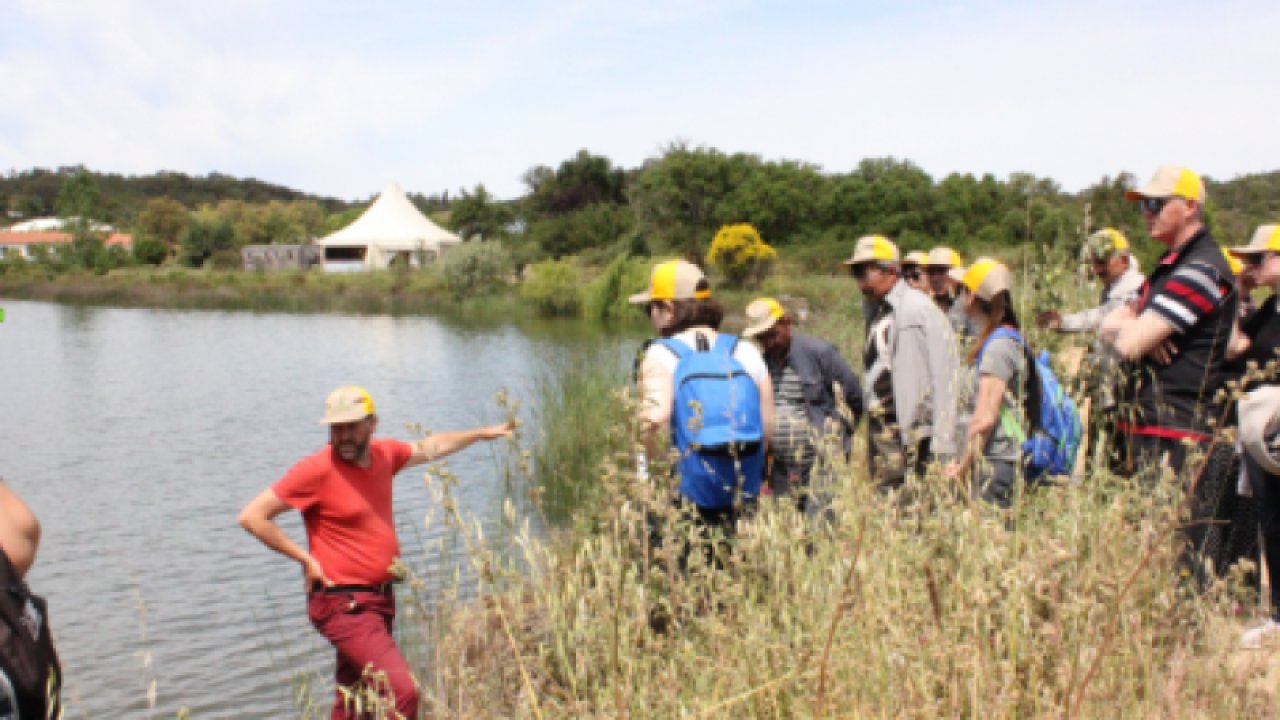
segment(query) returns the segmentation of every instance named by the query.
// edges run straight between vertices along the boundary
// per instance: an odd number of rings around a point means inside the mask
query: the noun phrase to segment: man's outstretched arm
[[[412,443],[413,452],[405,467],[413,466],[440,459],[460,451],[481,440],[492,440],[510,436],[515,427],[514,422],[510,421],[502,424],[465,430],[436,433]]]
[[[302,566],[307,587],[311,588],[316,582],[328,586],[333,584],[325,575],[319,564],[311,555],[295,542],[279,527],[273,518],[292,508],[277,496],[269,487],[247,504],[240,514],[239,522],[242,527],[272,549],[285,556],[298,562]]]

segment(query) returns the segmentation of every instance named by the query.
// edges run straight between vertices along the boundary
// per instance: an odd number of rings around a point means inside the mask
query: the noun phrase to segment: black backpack
[[[31,593],[5,554],[0,550],[0,720],[55,720],[63,714],[60,699],[61,671],[49,626],[46,603],[43,598]]]

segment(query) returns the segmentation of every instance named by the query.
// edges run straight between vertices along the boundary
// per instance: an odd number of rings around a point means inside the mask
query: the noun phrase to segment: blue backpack
[[[709,349],[704,336],[698,336],[698,350],[693,350],[681,341],[669,338],[658,341],[678,358],[673,380],[674,396],[671,420],[672,437],[680,455],[677,467],[681,477],[680,493],[698,506],[709,509],[729,508],[736,504],[738,496],[752,497],[758,494],[763,479],[764,463],[764,436],[758,389],[740,362],[733,357],[739,338],[721,333]]]
[[[980,366],[982,354],[991,341],[1000,338],[1013,338],[1024,350],[1028,360],[1028,371],[1034,373],[1035,382],[1028,385],[1039,390],[1039,398],[1028,398],[1028,415],[1039,414],[1030,418],[1032,425],[1030,433],[1024,430],[1007,403],[1001,403],[1000,420],[1004,432],[1020,443],[1026,480],[1036,480],[1045,475],[1071,475],[1081,441],[1082,429],[1076,405],[1059,382],[1050,365],[1048,351],[1042,351],[1034,359],[1023,337],[1015,330],[1001,327],[995,330],[984,343],[977,356],[975,366]]]

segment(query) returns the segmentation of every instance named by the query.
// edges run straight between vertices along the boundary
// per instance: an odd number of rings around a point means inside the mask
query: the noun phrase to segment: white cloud
[[[845,171],[864,157],[891,154],[917,161],[932,173],[1028,170],[1053,177],[1072,190],[1125,167],[1143,174],[1163,162],[1182,162],[1219,177],[1272,168],[1280,147],[1268,121],[1274,109],[1269,31],[1280,23],[1280,7],[1257,3],[1207,5],[1074,3],[945,7],[919,3],[771,7],[741,0],[610,2],[571,0],[523,5],[369,5],[233,2],[194,5],[130,0],[108,3],[25,1],[15,6],[25,32],[0,49],[7,101],[0,108],[0,169],[82,163],[105,170],[144,173],[162,169],[251,175],[314,192],[364,198],[394,177],[410,189],[431,192],[483,182],[501,196],[520,192],[519,176],[533,164],[555,164],[583,146],[633,166],[675,137],[731,150],[797,158]]]

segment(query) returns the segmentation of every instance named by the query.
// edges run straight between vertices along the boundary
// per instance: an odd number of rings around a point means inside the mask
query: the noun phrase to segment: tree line
[[[514,199],[497,199],[482,185],[453,194],[409,195],[419,208],[466,239],[499,240],[519,265],[576,255],[603,264],[616,256],[673,253],[702,259],[720,227],[747,223],[791,261],[816,270],[847,254],[855,238],[871,232],[887,234],[908,249],[947,244],[966,254],[1012,246],[1074,247],[1088,229],[1113,225],[1140,243],[1147,236],[1140,215],[1122,194],[1143,180],[1126,171],[1104,176],[1079,193],[1067,193],[1054,180],[1017,172],[1006,178],[955,172],[937,180],[909,160],[871,157],[848,172],[828,173],[817,165],[676,143],[634,169],[619,167],[606,157],[583,150],[554,166],[534,166],[523,175],[524,194]],[[197,266],[212,260],[235,266],[236,250],[244,245],[303,242],[339,229],[359,215],[367,205],[312,195],[253,179],[239,179],[216,173],[199,178],[169,171],[138,177],[99,173],[77,166],[12,172],[0,179],[0,204],[12,219],[52,214],[107,222],[135,234],[134,262],[157,263],[172,259]],[[1207,177],[1210,220],[1221,241],[1242,243],[1255,225],[1275,220],[1280,210],[1280,171],[1219,181]]]

